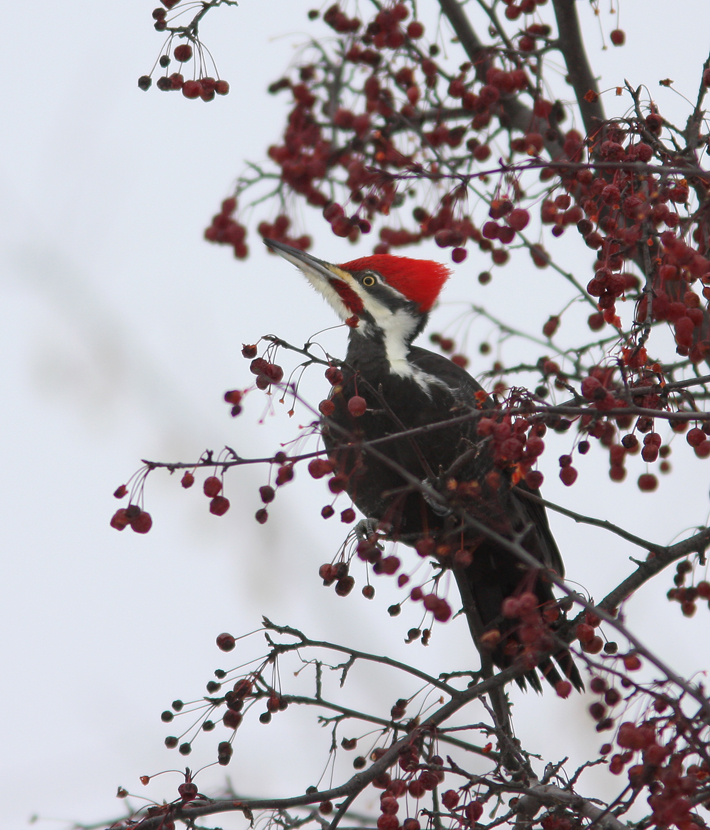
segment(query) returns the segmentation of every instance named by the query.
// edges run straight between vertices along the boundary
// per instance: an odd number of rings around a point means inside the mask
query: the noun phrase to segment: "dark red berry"
[[[360,417],[365,414],[367,407],[367,403],[365,399],[359,395],[355,395],[348,400],[348,410],[353,417]]]
[[[333,471],[333,466],[331,462],[325,459],[315,458],[310,461],[308,467],[309,474],[315,479],[319,479]]]
[[[560,469],[560,478],[565,486],[571,486],[575,481],[578,475],[577,470],[572,466],[568,466]]]
[[[179,44],[175,49],[173,54],[174,54],[175,59],[181,62],[185,62],[191,59],[193,52],[192,47],[188,44]]]
[[[218,495],[211,500],[210,505],[210,511],[213,515],[220,516],[224,515],[229,510],[230,504],[229,500],[227,498]]]
[[[265,485],[259,488],[260,497],[265,504],[267,504],[273,501],[275,497],[275,492],[274,488],[268,485]]]
[[[224,393],[224,398],[225,402],[235,405],[239,405],[242,399],[243,395],[242,391],[236,390],[232,390]]]
[[[228,652],[234,649],[236,642],[235,638],[231,634],[227,633],[222,633],[216,638],[216,642],[219,649],[223,651]]]
[[[641,491],[646,492],[652,492],[656,490],[658,486],[658,478],[653,474],[642,474],[638,480],[638,486]]]
[[[325,374],[326,378],[333,387],[343,382],[343,375],[340,369],[334,366],[331,366],[326,369]]]
[[[121,508],[115,512],[115,513],[111,519],[110,526],[117,530],[122,531],[130,522],[125,508]]]
[[[294,478],[294,473],[293,464],[284,464],[278,468],[275,482],[278,487],[290,481]]]
[[[222,489],[222,481],[216,476],[210,476],[204,481],[203,488],[204,494],[209,498],[213,498],[219,494]]]
[[[142,511],[137,517],[130,522],[132,530],[137,533],[142,534],[148,533],[152,526],[152,519],[149,513]]]

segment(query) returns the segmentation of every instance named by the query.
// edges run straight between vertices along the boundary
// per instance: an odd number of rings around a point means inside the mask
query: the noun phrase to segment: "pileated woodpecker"
[[[551,583],[545,577],[546,568],[564,576],[563,564],[542,505],[524,497],[520,491],[533,492],[523,482],[513,485],[510,471],[497,467],[488,442],[477,435],[475,411],[494,408],[489,396],[467,372],[447,358],[411,344],[424,328],[430,311],[451,271],[440,263],[387,255],[373,255],[339,265],[330,264],[282,243],[264,239],[267,246],[300,269],[307,279],[350,327],[348,349],[342,369],[343,378],[330,395],[335,409],[323,423],[322,437],[339,473],[347,479],[346,490],[364,516],[386,528],[388,537],[430,552],[453,569],[471,630],[480,652],[501,668],[510,665],[518,656],[531,660],[520,639],[521,620],[503,616],[502,607],[506,598],[534,594],[540,607],[557,614]],[[542,627],[547,648],[574,686],[583,690],[583,682],[567,648]],[[485,536],[485,527],[507,538],[523,534],[522,546],[540,562],[539,570],[526,566],[509,549]],[[538,692],[542,688],[535,667],[555,686],[562,678],[549,656],[533,661],[524,677]],[[412,483],[412,478],[448,495],[453,510]],[[368,403],[364,413],[347,405],[355,395]],[[478,531],[461,521],[461,508],[478,523]],[[368,449],[366,442],[391,437]],[[420,428],[418,433],[396,436]]]

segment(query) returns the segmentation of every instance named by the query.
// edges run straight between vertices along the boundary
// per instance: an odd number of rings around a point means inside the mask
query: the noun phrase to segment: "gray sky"
[[[322,483],[303,480],[280,493],[268,524],[260,528],[252,518],[267,471],[247,468],[227,478],[232,510],[220,520],[208,514],[205,496],[161,472],[150,476],[146,493],[155,528],[146,536],[109,529],[114,489],[137,469],[141,459],[193,460],[207,447],[233,446],[246,455],[272,452],[296,430],[281,406],[259,426],[263,400],[255,393],[236,422],[229,418],[222,392],[251,382],[240,346],[272,331],[297,344],[334,319],[288,264],[268,257],[252,232],[253,256],[244,263],[202,240],[202,231],[247,159],[259,160],[280,134],[286,100],[264,94],[308,33],[322,31],[306,21],[307,3],[248,0],[210,15],[202,33],[232,91],[209,104],[136,88],[136,78],[150,69],[163,39],[151,26],[150,2],[16,3],[4,43],[3,128],[0,132],[0,357],[4,391],[1,418],[3,534],[1,605],[3,691],[0,712],[4,827],[21,827],[33,813],[47,820],[99,821],[119,814],[116,786],[141,792],[138,776],[185,764],[164,748],[160,713],[175,697],[198,698],[214,668],[234,665],[213,646],[216,633],[254,630],[262,614],[305,628],[308,633],[421,661],[432,670],[468,666],[472,648],[460,624],[437,630],[430,650],[401,645],[411,619],[390,620],[385,611],[396,594],[377,581],[378,597],[370,605],[356,591],[344,601],[320,586],[316,568],[331,557],[345,534],[343,525],[321,521],[318,509],[329,500]],[[693,100],[707,47],[707,8],[703,1],[678,3],[672,16],[667,3],[627,0],[620,9],[628,46],[604,51],[596,22],[586,5],[581,8],[592,63],[602,75],[601,88],[645,82],[664,110],[683,122],[688,105],[657,82],[668,76]],[[677,471],[651,496],[609,483],[605,458],[593,452],[580,464],[580,482],[568,491],[556,482],[556,449],[544,457],[548,498],[621,524],[662,544],[707,519],[708,465],[688,456],[679,440],[672,459]],[[309,713],[289,713],[284,725],[244,731],[236,745],[250,749],[227,769],[240,792],[294,794],[319,776],[328,741]],[[507,320],[522,306],[536,332],[551,310],[540,298],[548,279],[522,258],[483,292],[474,278],[484,264],[471,255],[452,280],[436,318],[440,327],[460,313],[462,300],[484,302]],[[599,746],[580,697],[563,703],[547,692],[543,698],[516,696],[516,720],[522,739],[551,758],[582,758]],[[707,626],[707,608],[689,622],[663,598],[670,576],[629,602],[629,617],[682,674],[708,666],[697,646]],[[570,577],[599,597],[615,574],[622,578],[639,552],[599,532],[552,517]],[[335,261],[353,258],[351,247],[318,229],[316,254]],[[205,736],[188,761],[196,767],[212,760],[217,738]],[[563,264],[586,274],[579,243],[558,248]],[[355,677],[351,694],[383,707],[376,687]],[[178,778],[164,775],[145,794],[172,799]],[[303,388],[315,402],[326,382],[312,371]],[[323,743],[308,765],[296,749],[300,740]],[[207,791],[225,779],[220,767],[197,781]],[[324,340],[336,351],[344,337],[341,329]],[[614,28],[608,7],[601,10],[605,31]],[[285,772],[275,777],[273,756],[284,760]],[[487,330],[476,326],[471,352]],[[313,216],[303,214],[307,232],[317,227]],[[385,711],[399,694],[387,690]],[[611,95],[609,111],[622,103]]]

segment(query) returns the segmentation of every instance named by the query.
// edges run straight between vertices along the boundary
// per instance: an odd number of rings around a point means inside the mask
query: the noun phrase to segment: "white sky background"
[[[266,470],[246,468],[227,476],[231,512],[220,520],[210,515],[200,487],[184,493],[177,478],[155,472],[148,481],[146,505],[155,522],[148,536],[114,532],[107,523],[117,504],[111,494],[139,465],[140,459],[193,460],[207,447],[233,446],[246,455],[272,452],[293,429],[282,408],[260,428],[261,395],[249,397],[243,416],[232,422],[221,394],[251,381],[240,345],[272,331],[298,344],[334,318],[287,263],[266,256],[252,227],[250,260],[237,263],[226,249],[205,244],[201,233],[247,159],[259,160],[281,133],[286,99],[265,95],[307,34],[324,31],[306,20],[307,3],[248,0],[210,15],[202,33],[232,91],[209,104],[136,88],[136,78],[150,69],[163,38],[152,29],[149,0],[15,3],[4,41],[0,150],[0,340],[3,554],[0,610],[2,685],[0,721],[4,827],[20,827],[36,813],[51,827],[118,816],[117,785],[142,793],[138,775],[212,761],[220,731],[202,737],[189,760],[165,750],[159,713],[176,697],[199,697],[214,668],[237,664],[213,646],[216,633],[251,631],[264,613],[318,636],[419,661],[431,671],[476,664],[462,625],[439,628],[428,651],[401,642],[415,615],[389,620],[384,579],[377,580],[378,597],[369,605],[356,590],[344,601],[320,586],[316,568],[331,558],[346,529],[319,516],[327,491],[299,470],[297,483],[280,492],[267,526],[252,521]],[[704,0],[675,4],[627,0],[620,9],[628,46],[603,51],[598,27],[586,4],[580,4],[591,59],[604,87],[645,81],[665,112],[684,122],[686,104],[656,82],[668,76],[693,100],[707,47],[708,11]],[[571,490],[556,485],[556,457],[569,446],[569,436],[543,458],[547,498],[619,523],[660,543],[707,518],[709,465],[690,458],[682,439],[674,444],[675,471],[652,496],[609,482],[605,457],[593,452],[578,464],[580,479]],[[312,713],[290,711],[267,727],[243,731],[231,767],[212,769],[197,781],[207,792],[229,774],[240,793],[293,795],[318,779],[328,737],[317,729]],[[560,286],[521,255],[484,290],[474,277],[488,263],[473,252],[453,277],[436,318],[440,328],[461,310],[454,301],[486,302],[493,313],[510,321],[522,307],[535,333],[554,308],[540,294]],[[543,697],[516,695],[516,724],[524,743],[550,760],[586,757],[600,746],[581,696],[563,702],[547,691]],[[686,675],[708,666],[706,607],[689,621],[663,599],[671,576],[643,589],[628,605],[629,616],[651,645]],[[551,516],[570,576],[598,596],[632,568],[627,558],[640,552],[600,532]],[[336,261],[353,258],[353,248],[323,230],[309,214],[305,231],[318,229],[316,255]],[[571,244],[558,246],[559,260],[586,281],[593,256],[570,231]],[[352,695],[387,712],[400,691],[367,684],[354,679]],[[144,793],[173,799],[178,778],[165,776]],[[315,402],[326,384],[316,369],[303,386]],[[477,325],[470,341],[475,373],[476,345],[488,332]],[[284,734],[290,743],[267,761],[270,746]],[[327,339],[335,351],[344,340],[342,329]],[[636,459],[629,463],[631,483],[642,470]],[[602,18],[607,33],[615,24],[606,7]],[[301,740],[320,749],[310,760]]]

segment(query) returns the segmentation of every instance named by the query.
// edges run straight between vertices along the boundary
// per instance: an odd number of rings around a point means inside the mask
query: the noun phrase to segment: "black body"
[[[322,436],[339,474],[346,476],[348,493],[363,515],[387,527],[387,537],[413,546],[428,539],[436,559],[455,574],[469,626],[486,668],[491,661],[503,668],[520,659],[531,659],[530,670],[517,682],[542,689],[535,667],[554,685],[562,679],[549,656],[539,660],[539,652],[550,652],[577,690],[584,686],[565,643],[555,645],[554,632],[539,625],[545,640],[525,650],[521,634],[525,620],[503,618],[500,608],[507,597],[533,592],[540,606],[555,605],[547,568],[562,576],[565,571],[542,505],[525,498],[525,484],[513,485],[510,470],[496,468],[489,438],[480,438],[475,430],[478,418],[466,416],[494,406],[484,390],[467,372],[447,358],[411,345],[426,325],[429,310],[449,274],[442,264],[386,255],[368,257],[335,266],[278,241],[264,239],[267,245],[301,270],[310,283],[351,327],[342,383],[333,389],[334,412],[322,424]],[[502,544],[491,539],[487,529],[511,540],[527,529],[520,543],[541,565],[531,569]],[[350,414],[347,403],[355,394],[366,398],[367,410],[357,418]],[[362,444],[418,428],[425,428],[420,434],[396,437],[369,450]],[[426,498],[418,482],[425,482],[447,499]],[[440,429],[433,426],[460,418]]]
[[[491,654],[494,663],[502,668],[513,662],[505,648],[520,622],[503,619],[500,606],[507,597],[532,590],[541,604],[554,601],[552,587],[542,571],[532,571],[507,549],[469,528],[462,533],[460,519],[445,515],[438,504],[435,508],[391,466],[364,450],[342,450],[343,436],[324,426],[323,435],[327,448],[334,451],[340,470],[349,475],[348,493],[364,516],[391,524],[390,538],[411,544],[426,536],[460,545],[461,538],[473,552],[473,561],[464,569],[454,569],[464,603],[469,595],[480,620],[480,630],[473,633],[478,642],[482,633],[496,627],[504,637]],[[330,419],[353,437],[371,440],[450,419],[493,404],[480,386],[467,372],[447,358],[418,347],[410,347],[408,361],[425,375],[423,385],[414,378],[392,373],[383,345],[356,330],[351,331],[342,386],[331,395],[336,408]],[[511,486],[509,474],[501,472],[501,486],[494,492],[485,483],[486,475],[494,469],[492,454],[476,435],[475,418],[414,437],[404,437],[380,444],[377,449],[420,481],[442,476],[465,452],[467,461],[454,475],[458,481],[476,482],[481,486],[475,497],[461,502],[469,514],[507,538],[531,524],[523,546],[545,567],[564,575],[564,567],[543,507],[518,494],[526,485]],[[553,655],[575,687],[582,690],[583,684],[567,648],[562,647]],[[361,417],[350,416],[346,402],[357,393],[368,401],[368,411]],[[562,679],[549,658],[537,666],[552,685]],[[540,679],[534,670],[525,674],[529,683],[539,691]]]

